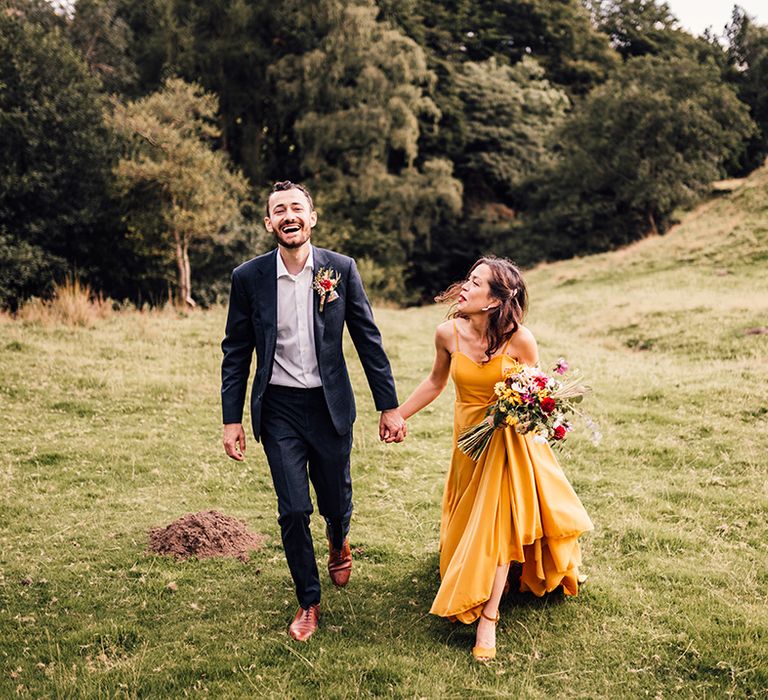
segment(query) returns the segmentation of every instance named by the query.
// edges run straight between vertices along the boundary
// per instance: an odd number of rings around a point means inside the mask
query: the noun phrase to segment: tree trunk
[[[186,286],[186,293],[184,297],[184,301],[188,307],[192,308],[196,307],[196,304],[192,297],[191,290],[191,269],[189,257],[188,240],[184,239],[182,244]]]
[[[649,229],[647,233],[654,235],[659,235],[659,231],[653,213],[653,211],[649,209],[647,212],[647,217]]]
[[[197,306],[191,296],[191,271],[188,250],[188,242],[179,232],[174,232],[174,237],[176,246],[176,257],[178,276],[178,292],[177,303],[182,307],[186,306],[191,307]]]

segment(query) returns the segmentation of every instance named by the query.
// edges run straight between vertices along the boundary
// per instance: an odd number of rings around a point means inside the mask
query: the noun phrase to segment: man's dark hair
[[[314,210],[314,206],[312,196],[305,186],[288,181],[281,181],[275,182],[270,193],[269,193],[266,204],[266,216],[270,217],[269,204],[269,199],[273,193],[295,189],[301,191],[306,197],[310,206],[310,212]]]

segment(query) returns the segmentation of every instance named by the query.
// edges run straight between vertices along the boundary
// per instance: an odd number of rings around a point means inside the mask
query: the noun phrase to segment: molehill
[[[149,531],[150,551],[164,555],[170,555],[180,559],[192,557],[202,558],[223,556],[235,557],[243,561],[248,561],[250,551],[257,550],[262,546],[266,537],[261,534],[250,532],[245,522],[213,510],[185,515],[165,527],[154,528]]]

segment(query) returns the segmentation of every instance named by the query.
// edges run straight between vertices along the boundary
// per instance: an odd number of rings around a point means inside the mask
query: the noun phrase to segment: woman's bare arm
[[[422,381],[400,407],[401,416],[406,420],[436,399],[445,387],[448,381],[452,348],[450,346],[452,336],[451,332],[452,322],[448,321],[437,326],[435,337],[435,345],[436,353],[434,363],[429,375]]]

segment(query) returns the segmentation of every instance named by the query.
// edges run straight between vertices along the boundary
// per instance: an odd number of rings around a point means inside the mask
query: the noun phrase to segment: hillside
[[[682,222],[663,236],[646,239],[619,251],[540,267],[527,276],[546,312],[547,321],[554,317],[558,327],[598,341],[609,348],[654,349],[656,353],[696,353],[696,357],[711,359],[745,357],[765,356],[765,340],[744,334],[748,329],[768,325],[768,168],[761,168],[732,193],[715,198],[682,216]],[[565,312],[575,310],[571,302],[578,300],[578,314]],[[543,309],[537,305],[536,318]]]

